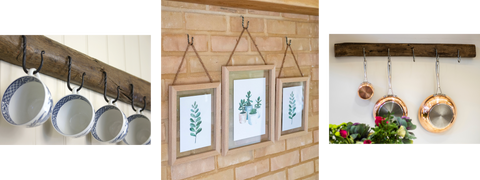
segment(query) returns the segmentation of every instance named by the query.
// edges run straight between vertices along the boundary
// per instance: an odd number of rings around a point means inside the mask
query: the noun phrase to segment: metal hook
[[[289,46],[291,45],[291,39],[289,43],[288,41],[288,37],[286,35],[286,45]]]
[[[415,57],[414,50],[414,46],[412,49],[413,58],[413,62],[415,62]]]
[[[461,59],[460,52],[458,48],[457,51],[458,63],[460,63]]]
[[[131,104],[132,108],[136,113],[136,110],[134,106],[134,96],[133,98],[134,92],[134,85],[132,84],[130,84],[131,88],[131,95],[130,93],[131,99]]]
[[[194,41],[193,42],[194,37],[192,36],[191,40],[191,44],[190,41],[189,34],[187,34],[187,40],[189,45],[193,45],[193,43]]]
[[[70,91],[72,91],[72,89],[70,85],[71,69],[71,58],[72,57],[68,56],[69,61],[68,64],[68,73],[67,86]],[[84,82],[84,77],[86,74],[87,73],[83,72],[82,77],[82,82],[80,86],[77,90],[77,92],[80,91],[83,86]]]
[[[103,73],[105,78],[104,83],[104,99],[107,101],[105,102],[109,102],[109,101],[106,96],[107,88],[107,73],[104,71]],[[115,100],[111,102],[114,103],[118,100],[119,96],[119,92],[120,86],[117,86],[117,96]]]
[[[28,74],[28,70],[26,68],[26,36],[24,35],[22,35],[23,41],[23,52],[22,63],[22,67],[24,71],[24,72]],[[38,73],[41,69],[43,65],[43,54],[45,54],[45,52],[43,49],[41,52],[41,61],[40,66],[32,73],[34,74]]]
[[[144,96],[143,99],[144,103],[144,107],[142,109],[141,108],[139,112],[141,112],[145,110],[146,106],[146,96]]]
[[[249,21],[247,21],[247,27],[244,26],[244,19],[243,15],[241,15],[242,19],[242,26],[244,29],[248,29],[249,25]]]

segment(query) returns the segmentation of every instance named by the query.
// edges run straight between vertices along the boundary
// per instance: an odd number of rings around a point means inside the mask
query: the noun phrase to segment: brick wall
[[[162,179],[172,180],[181,179],[213,179],[226,180],[259,179],[263,180],[276,179],[282,180],[305,179],[318,179],[318,35],[318,16],[271,12],[176,2],[162,1],[162,145]],[[168,114],[168,87],[172,82],[179,65],[187,44],[186,33],[194,37],[194,44],[214,81],[219,82],[221,78],[221,66],[225,65],[231,52],[242,29],[240,15],[245,16],[245,22],[250,21],[249,30],[268,64],[275,64],[277,75],[281,64],[286,46],[285,41],[285,36],[292,40],[292,47],[303,73],[311,76],[309,100],[309,133],[305,136],[278,141],[271,146],[226,156],[216,156],[170,167],[168,163],[168,144],[167,140]],[[180,72],[176,84],[184,84],[210,82],[195,54],[190,48]],[[263,63],[246,31],[241,39],[230,65],[259,65]],[[290,52],[287,57],[282,75],[286,77],[300,76]]]

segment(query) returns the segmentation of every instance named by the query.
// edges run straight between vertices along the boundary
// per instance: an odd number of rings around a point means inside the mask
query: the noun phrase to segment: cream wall
[[[150,70],[151,36],[100,36],[91,36],[77,35],[79,36],[46,35],[50,38],[119,69],[151,82]],[[30,145],[91,145],[110,144],[99,142],[89,134],[83,137],[77,138],[70,138],[62,136],[54,130],[50,119],[41,126],[34,128],[15,127],[6,122],[2,116],[0,119],[0,144],[19,145],[17,144]],[[20,77],[25,75],[21,67],[13,65],[4,61],[0,61],[0,92],[3,94],[10,83]],[[57,79],[41,74],[41,79],[47,86],[52,94],[54,103],[64,96],[71,93],[68,89],[65,81]],[[83,87],[79,93],[89,99],[96,110],[107,104],[104,99],[102,94],[98,93]],[[134,114],[130,104],[118,101],[116,105],[128,116]],[[150,118],[150,111],[145,110],[144,114]],[[71,63],[75,63],[74,58]],[[117,144],[125,144],[122,142]]]
[[[456,105],[457,111],[457,117],[456,122],[449,131],[437,134],[431,133],[425,130],[418,121],[418,110],[423,100],[435,92],[435,77],[434,68],[435,57],[416,57],[416,62],[413,62],[412,57],[391,57],[392,63],[392,80],[394,93],[406,103],[409,114],[417,128],[414,132],[417,138],[413,143],[430,143],[434,144],[443,143],[480,143],[480,135],[477,130],[480,125],[480,118],[477,113],[480,108],[480,95],[480,59],[478,55],[474,58],[463,58],[461,63],[457,63],[457,58],[440,58],[440,79],[443,93],[452,98]],[[387,70],[387,57],[367,57],[367,67],[368,79],[375,89],[374,96],[369,100],[361,100],[357,94],[357,88],[363,81],[363,57],[334,57],[334,44],[348,42],[383,43],[437,43],[476,44],[478,53],[478,47],[480,43],[480,35],[330,35],[329,46],[329,123],[337,124],[348,121],[366,123],[374,126],[374,121],[372,113],[373,107],[377,100],[387,94],[388,87]]]

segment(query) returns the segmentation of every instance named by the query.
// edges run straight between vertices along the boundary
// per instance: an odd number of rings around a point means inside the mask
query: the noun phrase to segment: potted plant
[[[253,110],[252,108],[249,114],[249,118],[250,117],[248,120],[249,124],[252,125],[252,120],[253,122],[253,123],[257,123],[256,119],[257,120],[258,119],[256,115],[257,113],[256,109],[257,110],[258,109],[253,108]]]
[[[252,95],[251,96],[251,91],[248,91],[246,96],[247,98],[244,105],[246,113],[247,112],[252,112],[250,111],[254,108],[253,107],[251,103],[254,101],[250,100],[250,98]],[[250,116],[251,115],[247,114],[247,120],[250,120]]]
[[[245,100],[243,99],[241,99],[241,102],[239,104],[239,109],[237,109],[241,111],[239,115],[239,123],[242,124],[246,122],[247,115],[245,109]]]
[[[258,108],[259,110],[261,106],[261,102],[260,95],[256,100],[255,109],[257,109],[258,111],[257,112],[258,115],[257,116],[258,120],[261,116],[261,112],[263,111],[258,110]]]

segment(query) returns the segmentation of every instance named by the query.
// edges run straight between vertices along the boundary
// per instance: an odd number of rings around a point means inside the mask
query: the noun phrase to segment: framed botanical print
[[[274,138],[274,120],[275,74],[274,65],[257,65],[253,66],[222,66],[222,134],[223,140],[222,151],[222,155],[232,154],[273,144]]]
[[[308,113],[309,91],[309,77],[294,77],[292,78],[277,78],[276,99],[276,140],[281,140],[293,137],[304,135],[308,132]]]
[[[221,90],[220,83],[207,83],[203,84],[173,85],[169,87],[169,149],[169,164],[174,165],[220,154],[221,145],[220,128],[220,121],[221,115],[220,107],[221,103],[220,96]]]

